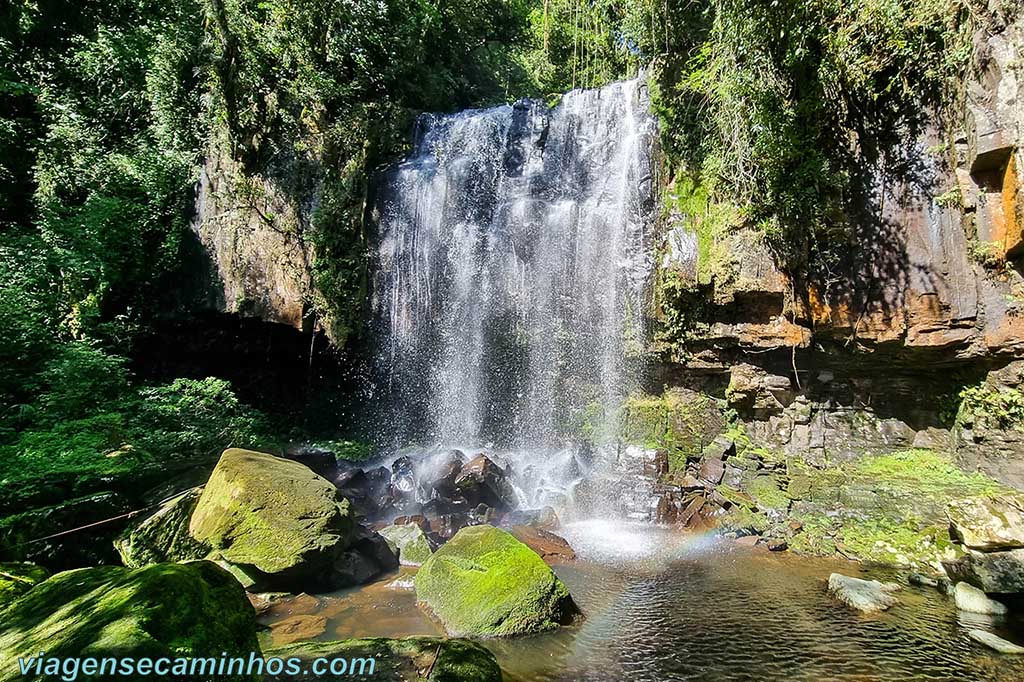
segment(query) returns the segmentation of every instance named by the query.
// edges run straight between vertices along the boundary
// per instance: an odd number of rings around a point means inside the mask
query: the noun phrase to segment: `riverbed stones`
[[[193,539],[189,532],[190,519],[204,489],[198,487],[187,491],[173,498],[160,507],[153,515],[145,518],[130,527],[113,542],[124,565],[131,568],[139,568],[152,563],[183,561],[203,558],[209,553],[210,547]]]
[[[138,569],[110,566],[79,569],[57,574],[34,587],[2,612],[0,619],[0,649],[11,664],[0,666],[0,682],[22,680],[16,659],[32,657],[44,650],[49,657],[152,657],[179,656],[194,657],[247,656],[258,649],[254,611],[241,586],[226,572],[207,560],[183,564],[157,564]]]
[[[1020,655],[1024,654],[1024,647],[1017,645],[990,632],[979,629],[971,629],[966,633],[971,639],[984,645],[1000,653],[1011,655]]]
[[[957,501],[950,504],[947,511],[952,536],[968,548],[983,551],[991,551],[1024,548],[1024,493],[1008,492],[993,496],[981,496]]]
[[[1004,615],[1007,611],[1006,606],[988,597],[985,592],[965,582],[960,582],[955,585],[953,593],[956,606],[962,611],[987,615]]]
[[[315,673],[309,664],[319,658],[345,662],[346,670],[336,669],[331,679],[384,680],[391,682],[462,682],[502,682],[502,673],[494,655],[480,644],[463,639],[449,639],[430,637],[412,637],[403,639],[370,639],[318,642],[306,642],[270,649],[264,652],[265,658],[298,659],[304,664],[298,674],[267,674],[262,678],[270,682],[318,682],[326,677]]]
[[[546,631],[571,622],[580,613],[567,589],[537,553],[508,533],[489,525],[463,528],[419,569],[415,580],[417,600],[453,636],[501,637]]]
[[[883,583],[878,581],[855,578],[836,573],[832,573],[829,578],[828,589],[838,600],[854,609],[867,613],[872,613],[886,610],[897,604],[899,600],[891,593],[900,590],[900,585],[892,583]]]
[[[417,525],[411,524],[393,525],[384,528],[379,531],[397,555],[401,565],[412,566],[420,566],[429,558],[432,552],[428,539],[422,529]]]

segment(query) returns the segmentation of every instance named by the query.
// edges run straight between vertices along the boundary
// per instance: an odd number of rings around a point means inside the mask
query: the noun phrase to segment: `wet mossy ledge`
[[[1015,491],[982,473],[964,471],[954,452],[947,448],[906,447],[885,449],[865,439],[862,453],[843,451],[840,457],[820,459],[812,450],[783,446],[762,437],[765,422],[739,416],[742,406],[764,405],[761,396],[754,399],[731,385],[722,398],[678,387],[659,395],[632,395],[624,402],[616,425],[619,442],[656,451],[658,521],[732,537],[760,536],[759,543],[812,556],[839,556],[860,561],[938,572],[970,551],[950,531],[950,511],[959,504],[977,504]],[[789,408],[791,431],[810,420],[812,408],[796,399]],[[975,392],[966,391],[961,413],[978,413]],[[858,428],[875,433],[882,428],[872,415],[864,414]],[[858,436],[855,430],[847,437],[852,443]]]

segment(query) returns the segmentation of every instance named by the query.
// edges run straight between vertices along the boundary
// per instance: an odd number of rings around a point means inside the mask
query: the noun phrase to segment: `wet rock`
[[[565,539],[551,532],[530,526],[514,526],[509,531],[514,537],[536,552],[548,564],[562,563],[576,560],[576,553]]]
[[[306,642],[265,650],[264,657],[284,659],[296,658],[305,663],[300,669],[307,671],[299,674],[263,675],[268,682],[319,682],[325,676],[313,674],[311,662],[319,658],[346,662],[347,670],[334,670],[336,678],[367,679],[385,679],[391,682],[423,682],[426,677],[437,682],[502,682],[501,670],[493,654],[481,645],[469,640],[419,637],[400,639],[373,639],[319,642]]]
[[[871,580],[864,580],[835,573],[831,573],[828,583],[828,589],[838,600],[853,608],[866,613],[870,613],[887,610],[900,601],[891,593],[900,590],[899,585]]]
[[[950,504],[947,511],[952,536],[967,547],[978,550],[985,551],[1024,548],[1024,493],[1005,493],[990,497],[978,497],[957,501]]]
[[[788,548],[788,543],[782,539],[772,538],[767,541],[767,547],[769,551],[776,552],[786,551]]]
[[[726,467],[724,462],[720,459],[716,457],[708,457],[703,462],[699,474],[699,478],[708,483],[714,485],[720,484],[725,474]]]
[[[254,611],[241,586],[226,572],[207,560],[181,564],[157,564],[134,570],[113,565],[62,572],[37,585],[3,611],[3,628],[0,632],[0,649],[9,661],[38,655],[42,651],[55,658],[82,657],[196,657],[247,656],[258,649]],[[17,665],[0,666],[0,680],[7,682],[23,679]]]
[[[966,581],[990,593],[1015,593],[1024,592],[1024,548],[1006,551],[988,552],[979,552],[971,550],[964,556],[953,562],[944,562],[945,571],[952,579]]]
[[[382,528],[388,525],[395,525],[397,526],[411,524],[416,526],[426,533],[430,531],[430,524],[426,516],[419,514],[420,515],[403,516],[397,517],[394,519],[392,524],[385,524],[380,527]]]
[[[565,586],[537,554],[510,534],[491,526],[474,526],[462,530],[437,552],[420,568],[415,578],[417,601],[439,620],[449,634],[455,636],[499,637],[545,631],[570,622],[578,615],[578,610]]]
[[[466,461],[465,455],[460,450],[451,450],[428,458],[418,464],[416,471],[421,496],[426,499],[433,497],[451,499],[459,495],[456,481]]]
[[[262,593],[247,592],[246,595],[253,607],[257,617],[263,616],[270,612],[273,607],[282,601],[287,599],[292,595],[284,592]]]
[[[396,569],[399,565],[398,557],[381,535],[364,528],[358,528],[349,547],[335,560],[330,583],[339,587],[363,584],[383,573]]]
[[[554,508],[547,506],[539,509],[517,510],[510,511],[502,517],[501,525],[505,527],[522,526],[531,526],[537,528],[548,530],[555,528],[560,524]]]
[[[505,511],[517,506],[517,498],[504,470],[483,454],[479,454],[464,465],[456,479],[455,484],[462,496],[473,506],[482,503],[499,510]]]
[[[210,551],[210,547],[193,539],[189,532],[190,520],[203,491],[202,487],[187,491],[168,501],[153,514],[130,527],[114,541],[114,545],[124,565],[131,568],[137,568],[154,563],[184,561],[204,558]]]
[[[471,525],[477,525],[491,523],[496,519],[497,513],[495,509],[485,504],[481,503],[468,513]]]
[[[460,530],[470,524],[470,519],[466,514],[454,513],[434,517],[430,519],[430,532],[435,534],[441,539],[442,543],[450,539]]]
[[[7,562],[0,564],[0,611],[9,602],[27,591],[50,576],[50,572],[46,569],[30,562]]]
[[[303,464],[319,475],[329,480],[338,474],[338,463],[335,453],[330,450],[307,444],[291,445],[283,453],[284,458]]]
[[[914,572],[909,574],[907,579],[909,584],[921,587],[928,587],[937,589],[947,594],[952,593],[952,584],[950,580],[943,576],[933,577]]]
[[[410,524],[389,526],[379,531],[391,547],[393,552],[397,555],[401,565],[414,566],[422,565],[430,556],[432,552],[429,542],[424,532],[418,525]]]
[[[306,641],[315,639],[327,631],[327,618],[320,615],[297,615],[271,624],[271,636],[275,646],[281,646],[300,641]]]
[[[705,446],[702,452],[702,457],[706,460],[712,459],[723,460],[735,455],[736,450],[734,441],[724,436],[718,436],[712,442]]]
[[[991,599],[981,590],[967,583],[961,582],[955,585],[953,594],[957,608],[966,612],[991,615],[1001,615],[1007,612],[1005,605]]]
[[[967,633],[971,639],[984,645],[1000,653],[1011,655],[1019,655],[1024,654],[1024,647],[1017,645],[990,632],[978,629],[970,629]]]

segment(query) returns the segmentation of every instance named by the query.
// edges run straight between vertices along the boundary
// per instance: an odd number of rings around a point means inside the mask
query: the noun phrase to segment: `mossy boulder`
[[[432,553],[431,547],[425,534],[417,525],[411,524],[393,525],[383,528],[379,532],[398,557],[401,564],[411,566],[419,566],[429,559]]]
[[[0,666],[0,682],[22,679],[15,661],[45,652],[48,657],[148,657],[181,656],[194,657],[247,656],[258,649],[254,611],[241,586],[229,574],[211,562],[201,561],[184,564],[157,564],[140,569],[109,566],[81,569],[60,573],[40,583],[0,613],[0,648],[9,664]]]
[[[423,564],[415,579],[417,601],[441,622],[447,632],[454,636],[498,637],[546,631],[571,622],[579,612],[567,589],[537,553],[508,533],[488,525],[463,528]]]
[[[193,560],[205,557],[209,553],[210,547],[193,539],[189,533],[190,520],[202,493],[202,488],[195,488],[176,496],[160,507],[157,512],[132,526],[113,542],[125,566],[136,568],[155,563]]]
[[[0,609],[18,596],[26,592],[35,585],[49,577],[50,573],[44,568],[30,562],[9,562],[0,564]]]
[[[502,676],[500,668],[493,654],[481,645],[464,639],[448,639],[428,637],[413,637],[402,639],[369,639],[303,643],[271,649],[265,652],[266,658],[297,659],[306,664],[318,658],[345,660],[346,670],[332,676],[355,680],[372,680],[376,682],[493,682],[501,682]],[[313,681],[325,679],[325,675],[315,675],[307,665],[302,665],[307,672],[294,675],[264,675],[265,680]]]
[[[332,587],[334,565],[353,540],[357,525],[348,501],[340,497],[335,486],[301,464],[262,453],[230,448],[223,453],[192,513],[188,531],[193,539],[212,548],[211,558],[217,558],[266,578],[264,587],[275,589]]]
[[[966,547],[983,551],[988,551],[1024,548],[1024,493],[1008,491],[1002,494],[968,498],[951,502],[947,511],[952,535]]]

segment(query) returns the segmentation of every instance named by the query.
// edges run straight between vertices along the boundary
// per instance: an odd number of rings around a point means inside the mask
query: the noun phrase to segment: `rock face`
[[[878,581],[869,581],[834,573],[829,576],[828,587],[829,591],[840,601],[849,606],[865,613],[872,613],[886,610],[897,604],[899,600],[890,593],[900,590],[900,586],[892,583],[882,583]]]
[[[6,604],[27,591],[50,576],[49,571],[42,567],[28,562],[8,562],[0,564],[0,609],[7,605]]]
[[[385,682],[477,682],[501,682],[502,674],[494,655],[481,645],[464,639],[448,639],[424,637],[414,637],[403,639],[371,639],[305,643],[271,649],[265,652],[265,657],[296,658],[308,663],[319,657],[345,661],[347,670],[337,670],[333,677],[357,680],[381,680]],[[315,675],[311,671],[298,675],[265,675],[264,680],[311,681],[324,680],[324,675]]]
[[[395,525],[389,526],[378,531],[386,540],[398,557],[400,564],[410,566],[420,566],[430,558],[432,551],[426,536],[420,527],[410,523],[411,524]]]
[[[984,551],[1024,548],[1024,494],[1004,494],[992,497],[974,498],[951,503],[948,512],[952,536],[968,548]]]
[[[992,615],[1001,615],[1007,612],[1006,606],[991,599],[982,590],[961,581],[954,586],[954,597],[957,608],[965,612]]]
[[[44,650],[49,657],[162,656],[247,656],[258,649],[254,611],[241,586],[227,572],[210,562],[201,561],[185,564],[158,564],[135,570],[111,566],[81,569],[60,573],[43,582],[3,611],[0,617],[0,648],[10,661],[35,656]],[[17,664],[0,667],[0,681],[22,679]]]
[[[125,566],[136,569],[154,563],[184,561],[203,558],[210,552],[209,546],[196,541],[189,533],[189,522],[202,493],[202,488],[190,490],[168,501],[156,513],[133,526],[113,542]]]
[[[462,529],[421,567],[415,579],[417,599],[453,636],[499,637],[545,631],[570,622],[579,612],[565,586],[535,552],[509,534],[491,526],[475,526]]]
[[[303,580],[326,582],[335,560],[351,541],[356,526],[346,499],[339,500],[335,487],[300,464],[261,453],[230,448],[224,452],[197,504],[189,525],[191,537],[207,545],[228,563],[252,567],[262,573],[279,579],[277,583],[297,583]]]

